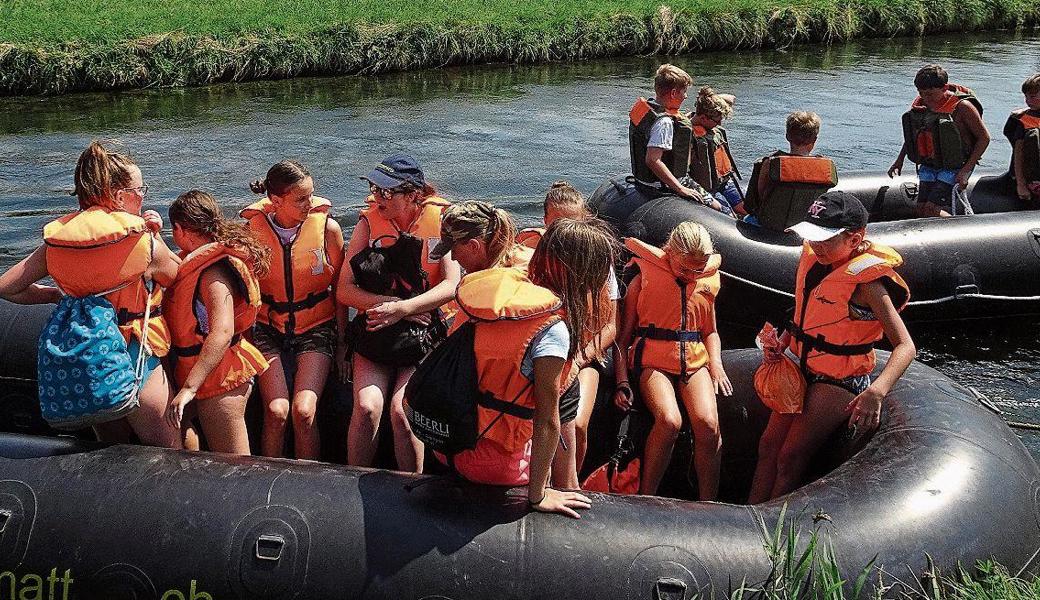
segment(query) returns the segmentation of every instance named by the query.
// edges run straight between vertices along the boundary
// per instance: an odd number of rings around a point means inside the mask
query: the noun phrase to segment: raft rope
[[[933,299],[912,301],[908,302],[910,306],[924,306],[938,304],[961,299],[972,299],[1006,301],[1028,301],[1035,302],[1040,301],[1040,295],[1034,296],[1022,296],[1022,297],[976,293],[961,293]],[[794,294],[746,279],[728,272],[719,270],[721,274],[734,280],[750,286],[790,298],[794,298]]]
[[[1005,414],[1000,408],[983,394],[975,388],[969,386],[968,389],[983,406],[1002,418],[1010,428],[1031,431],[1036,431],[1040,432],[1040,423],[1020,421],[1015,421],[1004,418]]]

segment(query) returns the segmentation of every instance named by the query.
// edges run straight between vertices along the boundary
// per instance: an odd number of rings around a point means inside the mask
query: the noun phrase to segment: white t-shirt
[[[667,151],[673,148],[674,123],[672,118],[665,116],[657,119],[652,126],[650,132],[650,136],[647,145],[648,148],[659,148]]]
[[[545,329],[533,338],[526,351],[521,364],[521,374],[529,379],[533,379],[534,359],[546,357],[556,357],[566,359],[568,355],[570,343],[570,333],[565,323],[560,321]]]

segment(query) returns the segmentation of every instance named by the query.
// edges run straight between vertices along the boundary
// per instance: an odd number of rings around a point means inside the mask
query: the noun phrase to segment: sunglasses
[[[143,198],[147,196],[149,189],[149,185],[141,185],[143,186],[123,188],[118,191],[126,191],[133,192],[137,194]]]
[[[413,188],[406,186],[400,186],[395,188],[385,189],[374,185],[370,185],[370,191],[373,197],[381,198],[385,200],[390,200],[396,194],[401,194],[410,192]]]

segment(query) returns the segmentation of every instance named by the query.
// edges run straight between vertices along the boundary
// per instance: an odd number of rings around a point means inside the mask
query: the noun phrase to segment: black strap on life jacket
[[[803,354],[807,354],[807,350],[815,350],[828,354],[838,356],[855,356],[869,354],[875,346],[871,343],[846,345],[827,342],[824,336],[807,334],[797,325],[792,321],[788,326],[788,330],[799,342],[803,347]]]
[[[262,294],[261,297],[262,302],[269,307],[271,311],[285,313],[313,308],[323,301],[329,298],[329,290],[326,289],[319,292],[309,294],[303,299],[298,302],[279,302],[275,300],[273,296]]]
[[[529,420],[533,420],[535,412],[534,408],[524,406],[516,404],[516,402],[522,394],[529,386],[528,384],[512,402],[508,402],[497,398],[492,394],[488,392],[482,393],[477,399],[477,404],[481,407],[514,417]]]
[[[700,331],[690,330],[675,330],[658,328],[652,324],[649,326],[636,328],[634,335],[642,338],[656,340],[676,342],[702,342],[702,336]]]
[[[202,342],[194,345],[185,347],[181,346],[171,346],[170,351],[173,354],[178,357],[188,357],[197,356],[201,353],[203,345]],[[231,339],[230,346],[233,346],[239,343],[242,339],[242,335],[236,332]]]
[[[132,312],[125,308],[120,308],[117,312],[117,321],[118,325],[123,326],[127,325],[137,320],[145,318],[144,312]],[[161,305],[157,305],[152,307],[150,311],[150,318],[158,317],[162,315]]]

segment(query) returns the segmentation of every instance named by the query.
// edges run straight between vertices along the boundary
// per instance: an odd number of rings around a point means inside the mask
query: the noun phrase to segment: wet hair
[[[580,354],[583,361],[593,358],[584,354],[587,347],[615,317],[608,296],[606,285],[616,254],[617,242],[605,223],[597,219],[558,219],[548,226],[529,263],[528,272],[531,281],[549,289],[561,298],[565,308],[564,320],[571,334],[568,360]]]
[[[559,211],[566,211],[568,217],[577,219],[586,218],[591,215],[584,198],[580,191],[573,187],[569,182],[560,180],[553,183],[546,194],[543,205],[543,213],[547,215],[551,207]]]
[[[698,259],[706,257],[714,253],[714,247],[708,231],[703,225],[694,221],[685,221],[676,226],[672,231],[663,248],[666,253],[676,255],[693,257]]]
[[[813,142],[818,136],[822,122],[820,118],[815,112],[801,111],[796,111],[789,114],[786,120],[786,139],[791,143],[797,145],[804,145]]]
[[[666,63],[660,66],[656,72],[654,80],[655,91],[659,93],[665,93],[674,90],[687,88],[693,84],[692,77],[684,70],[674,65]]]
[[[171,205],[168,212],[171,224],[179,225],[184,229],[194,233],[210,237],[215,241],[230,247],[240,248],[248,254],[248,261],[254,274],[259,278],[265,277],[270,270],[271,258],[271,250],[250,230],[246,224],[226,219],[214,197],[204,191],[192,190],[180,195]]]
[[[934,64],[930,64],[921,68],[917,73],[914,79],[914,84],[917,89],[925,89],[942,88],[946,86],[948,82],[948,74],[940,65]]]
[[[1040,73],[1035,73],[1029,77],[1022,83],[1021,90],[1023,94],[1030,94],[1040,92]]]
[[[312,176],[307,168],[295,160],[283,160],[269,169],[264,180],[254,180],[249,186],[251,191],[256,194],[273,194],[277,196],[282,196],[293,186]]]
[[[718,120],[721,121],[730,118],[733,113],[733,106],[721,95],[717,93],[709,86],[704,86],[699,90],[695,105],[695,110],[696,114],[708,116],[718,116]]]
[[[77,162],[74,175],[74,194],[78,199],[80,208],[84,210],[93,206],[97,206],[111,210],[120,210],[124,207],[117,201],[117,191],[130,185],[132,167],[137,165],[124,153],[117,152],[109,146],[113,143],[94,140],[82,153]]]

